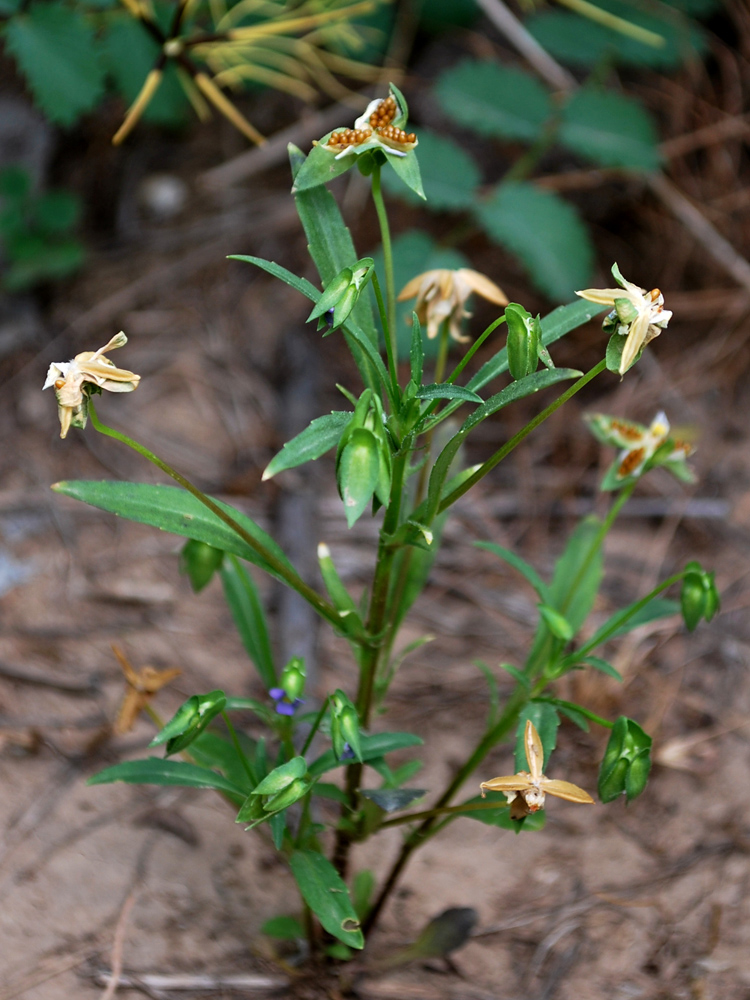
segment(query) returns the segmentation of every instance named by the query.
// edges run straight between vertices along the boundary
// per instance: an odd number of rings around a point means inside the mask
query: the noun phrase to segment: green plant
[[[70,276],[82,266],[85,256],[84,245],[73,235],[80,217],[80,201],[73,193],[62,190],[51,190],[38,194],[33,191],[30,175],[22,167],[8,167],[0,171],[0,240],[7,265],[2,276],[2,287],[8,292],[20,292],[46,281],[58,280]]]
[[[406,374],[397,366],[397,281],[380,176],[390,168],[412,191],[421,192],[417,136],[407,130],[407,107],[395,86],[386,101],[374,101],[354,127],[324,135],[308,157],[291,148],[297,208],[324,291],[275,262],[247,256],[236,258],[267,271],[313,302],[311,316],[323,336],[339,336],[353,356],[364,386],[354,392],[342,386],[347,408],[318,417],[270,462],[264,480],[336,450],[335,475],[349,525],[366,515],[381,517],[370,581],[360,601],[346,589],[327,544],[317,547],[322,591],[309,586],[273,539],[244,513],[205,494],[143,445],[99,421],[92,394],[137,389],[138,375],[115,367],[105,353],[125,343],[121,334],[103,349],[51,366],[46,384],[56,390],[63,435],[90,419],[95,430],[131,448],[177,482],[178,487],[120,482],[62,482],[54,490],[115,514],[184,536],[183,566],[198,590],[218,571],[238,632],[256,671],[261,697],[233,697],[220,690],[191,696],[159,730],[151,746],[165,746],[166,756],[124,761],[95,775],[90,783],[126,782],[211,788],[226,800],[239,824],[265,830],[288,864],[304,903],[303,921],[290,917],[272,922],[268,934],[296,936],[303,925],[313,953],[341,960],[363,946],[413,853],[453,821],[464,818],[515,831],[540,829],[546,792],[581,804],[593,801],[587,791],[546,773],[563,716],[585,730],[592,723],[612,731],[600,770],[599,793],[603,801],[640,795],[648,779],[650,739],[632,719],[609,720],[558,696],[554,685],[570,671],[589,669],[620,677],[606,656],[609,642],[641,624],[682,611],[689,628],[718,611],[718,597],[712,575],[693,562],[599,624],[590,622],[603,578],[603,542],[641,477],[659,466],[686,478],[688,448],[673,439],[662,414],[649,428],[599,415],[590,421],[597,436],[622,449],[604,486],[615,491],[606,518],[585,517],[571,534],[548,582],[518,554],[489,542],[478,543],[518,571],[538,597],[538,623],[523,664],[500,663],[512,686],[502,694],[493,669],[478,663],[488,682],[487,715],[479,740],[445,787],[435,792],[411,785],[420,762],[395,765],[391,753],[423,744],[417,733],[380,731],[375,724],[401,660],[415,647],[399,648],[399,629],[427,579],[450,509],[566,401],[607,370],[620,374],[625,344],[634,350],[633,363],[669,320],[657,296],[626,282],[627,298],[615,290],[586,289],[582,298],[539,318],[511,302],[448,372],[448,344],[459,332],[469,289],[496,297],[500,289],[474,272],[437,270],[403,290],[417,295]],[[352,648],[351,672],[346,684],[309,705],[304,661],[276,662],[261,601],[248,563],[294,589]],[[382,237],[382,266],[358,256],[326,181],[355,166],[368,178]],[[478,466],[463,467],[463,447],[477,426],[509,405],[567,382],[530,421]],[[604,357],[587,372],[556,368],[548,350],[557,340],[612,305],[604,326],[612,334]],[[398,854],[378,885],[371,871],[350,872],[351,846],[398,825],[407,829]],[[478,795],[465,796],[464,785],[498,743],[510,739],[516,744],[516,775],[481,781]],[[468,379],[464,375],[474,355],[506,323],[509,336]],[[437,334],[438,352],[430,381],[425,360],[422,323]],[[244,713],[255,715],[265,735],[252,739],[235,722]],[[143,706],[157,719],[148,700],[169,679],[158,675],[141,695]],[[384,360],[367,291],[373,292],[384,336]],[[682,605],[661,596],[682,583]],[[448,422],[463,406],[469,409],[459,424]],[[129,671],[129,690],[146,680]]]

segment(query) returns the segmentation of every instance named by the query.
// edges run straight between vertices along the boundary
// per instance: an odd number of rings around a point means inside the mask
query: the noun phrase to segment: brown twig
[[[114,995],[121,980],[123,960],[124,937],[128,919],[136,898],[136,891],[134,887],[127,896],[120,912],[115,930],[112,949],[112,971],[107,985],[99,1000],[110,1000]]]

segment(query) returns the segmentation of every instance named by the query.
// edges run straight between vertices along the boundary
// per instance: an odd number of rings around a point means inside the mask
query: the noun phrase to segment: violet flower
[[[294,716],[297,706],[304,704],[304,700],[298,698],[290,699],[286,691],[282,688],[270,688],[269,694],[275,703],[275,709],[278,714],[289,716]]]

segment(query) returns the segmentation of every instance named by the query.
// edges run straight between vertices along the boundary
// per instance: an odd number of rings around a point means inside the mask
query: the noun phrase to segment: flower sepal
[[[371,279],[374,271],[374,260],[370,256],[359,260],[349,267],[343,268],[336,277],[331,280],[308,317],[307,322],[318,319],[318,330],[327,330],[325,336],[343,325],[356,305],[362,291]]]

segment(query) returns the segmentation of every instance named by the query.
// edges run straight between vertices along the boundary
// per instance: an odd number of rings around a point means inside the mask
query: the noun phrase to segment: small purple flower
[[[356,755],[348,742],[345,742],[340,758],[341,761],[346,760],[350,760],[355,759]]]
[[[294,716],[297,706],[304,704],[304,699],[298,699],[291,700],[283,688],[270,688],[269,694],[275,703],[275,709],[278,714],[289,716]]]

